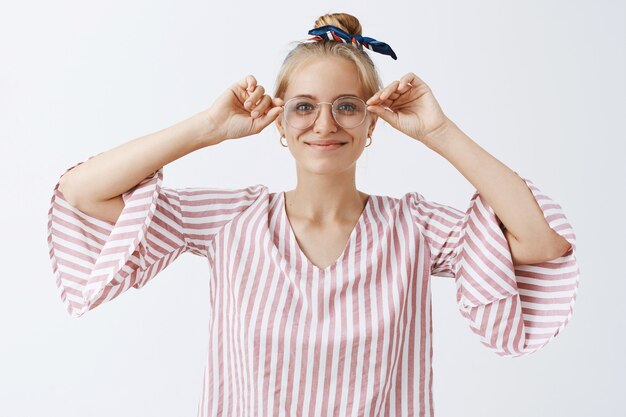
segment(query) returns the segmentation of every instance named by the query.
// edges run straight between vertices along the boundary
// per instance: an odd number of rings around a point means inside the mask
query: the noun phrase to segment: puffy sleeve
[[[480,339],[481,343],[501,356],[524,356],[541,348],[558,335],[570,320],[579,282],[579,268],[575,257],[576,237],[560,205],[544,194],[529,180],[524,179],[541,209],[550,227],[569,242],[572,247],[563,256],[549,261],[530,265],[514,265],[509,247],[503,231],[503,226],[490,206],[477,191],[471,197],[469,208],[464,212],[451,207],[426,200],[419,193],[412,193],[411,210],[430,248],[432,275],[454,278],[456,286],[456,298],[460,312],[468,321],[471,329]]]
[[[170,189],[161,187],[163,175],[162,168],[122,195],[125,205],[116,223],[101,220],[85,214],[69,204],[64,198],[57,183],[54,189],[48,214],[47,236],[50,256],[59,294],[70,315],[77,317],[105,302],[113,299],[131,287],[139,289],[186,251],[205,257],[209,247],[220,230],[255,201],[266,187],[261,184],[240,189],[200,188]]]

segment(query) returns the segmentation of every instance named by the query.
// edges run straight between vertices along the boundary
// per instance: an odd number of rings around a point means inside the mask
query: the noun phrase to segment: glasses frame
[[[300,130],[305,130],[314,125],[318,118],[320,113],[321,104],[327,104],[331,105],[331,111],[333,119],[335,123],[345,129],[352,129],[362,125],[366,118],[369,112],[367,109],[367,105],[365,101],[359,97],[355,96],[347,95],[336,98],[332,103],[328,102],[321,102],[315,103],[315,116],[312,120],[310,124],[305,127],[296,127],[290,124],[287,119],[287,112],[286,110],[290,102],[297,99],[301,99],[312,100],[308,97],[298,96],[293,97],[285,102],[284,106],[285,110],[283,113],[283,118],[286,124],[295,129]],[[351,127],[346,127],[341,124],[337,119],[334,108],[334,104],[338,101],[347,98],[356,99],[362,102],[365,109],[364,115],[362,120],[356,125]]]

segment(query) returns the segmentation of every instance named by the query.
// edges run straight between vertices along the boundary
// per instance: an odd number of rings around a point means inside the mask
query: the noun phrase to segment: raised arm
[[[135,139],[93,157],[65,173],[59,181],[59,189],[68,203],[85,213],[100,219],[115,223],[124,206],[121,195],[164,166],[196,150],[217,144],[224,140],[248,136],[259,132],[273,121],[281,113],[280,100],[273,101],[251,74],[231,86],[215,102],[210,108],[162,130]],[[261,114],[255,118],[251,116],[252,111],[257,111]]]
[[[443,112],[428,85],[415,74],[409,73],[400,79],[391,83],[368,99],[368,110],[378,115],[398,130],[419,141],[449,161],[481,194],[493,208],[504,226],[505,237],[516,265],[537,263],[560,257],[571,250],[570,243],[550,227],[542,215],[542,211],[522,178],[513,171],[482,148],[461,131]]]
[[[161,167],[197,149],[219,143],[227,139],[242,137],[257,133],[272,122],[281,111],[280,100],[273,102],[250,75],[235,84],[219,97],[211,108],[163,130],[131,141],[94,157],[69,169],[55,187],[48,215],[48,233],[49,253],[60,296],[72,316],[77,317],[105,302],[115,298],[130,288],[141,288],[186,251],[205,257],[211,243],[225,225],[232,221],[266,193],[262,185],[235,189],[218,187],[185,189],[169,189],[161,186],[163,175]],[[251,116],[257,110],[261,116]]]
[[[469,320],[472,329],[486,346],[503,356],[520,356],[534,352],[554,338],[565,326],[571,316],[578,286],[579,271],[575,255],[575,235],[561,208],[528,180],[522,178],[481,148],[452,123],[443,112],[429,87],[416,74],[408,73],[400,79],[391,83],[368,99],[368,110],[378,115],[396,129],[421,142],[453,164],[477,188],[466,213],[448,206],[429,202],[417,195],[413,199],[413,208],[417,221],[426,237],[431,251],[431,274],[456,278],[458,304],[462,315]]]
[[[93,157],[70,170],[62,176],[59,182],[59,189],[69,203],[81,211],[97,218],[115,223],[124,206],[121,195],[165,165],[187,154],[203,147],[219,143],[219,139],[213,136],[214,128],[210,126],[206,112],[201,112],[181,122],[157,132],[137,138]]]
[[[413,193],[412,209],[418,224],[428,243],[431,254],[431,275],[454,278],[457,290],[456,297],[460,312],[469,321],[470,327],[480,338],[482,343],[499,355],[512,357],[527,355],[536,351],[555,338],[566,326],[572,315],[579,282],[579,269],[575,254],[576,236],[561,206],[540,190],[529,179],[523,179],[549,227],[568,242],[570,249],[565,253],[550,259],[524,264],[514,264],[512,249],[507,242],[502,224],[494,210],[477,190],[472,197],[468,208],[464,212],[453,207],[426,200],[418,193]]]

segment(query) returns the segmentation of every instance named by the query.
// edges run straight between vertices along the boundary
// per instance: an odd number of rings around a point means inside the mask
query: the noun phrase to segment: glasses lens
[[[366,105],[361,99],[353,97],[342,97],[333,102],[333,113],[338,124],[345,128],[352,128],[361,124],[365,118],[366,112]]]
[[[297,129],[305,129],[311,126],[315,121],[318,115],[318,104],[311,99],[304,97],[296,97],[287,101],[285,105],[284,117],[290,126]],[[333,104],[332,113],[335,120],[342,128],[353,128],[360,125],[364,121],[366,114],[366,105],[364,101],[355,97],[339,97]]]
[[[285,107],[285,117],[288,124],[297,129],[304,129],[312,125],[315,120],[317,115],[316,104],[311,99],[305,98],[297,97],[288,101]]]

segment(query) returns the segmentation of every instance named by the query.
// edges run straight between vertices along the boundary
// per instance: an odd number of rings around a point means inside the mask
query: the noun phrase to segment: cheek
[[[351,135],[355,141],[364,141],[367,139],[368,133],[368,129],[367,125],[363,124],[364,125],[357,127],[359,128],[353,129],[350,133]]]
[[[285,134],[288,139],[295,141],[299,141],[300,136],[304,132],[300,131],[295,131],[291,129],[287,128],[286,130],[285,128]]]

